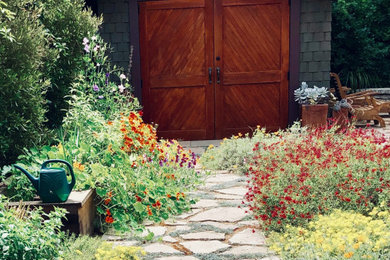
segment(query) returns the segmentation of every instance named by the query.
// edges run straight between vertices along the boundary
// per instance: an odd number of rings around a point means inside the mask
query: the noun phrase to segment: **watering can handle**
[[[72,189],[75,184],[75,177],[72,166],[66,161],[65,160],[57,159],[53,159],[43,162],[41,169],[47,168],[46,167],[46,165],[50,163],[56,163],[54,162],[66,164],[70,171],[70,172],[72,179],[70,183],[68,183],[70,187],[68,188]]]

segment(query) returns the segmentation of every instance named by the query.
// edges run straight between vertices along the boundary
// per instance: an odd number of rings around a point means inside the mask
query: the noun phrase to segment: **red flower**
[[[111,216],[106,216],[105,221],[107,222],[105,223],[111,224],[115,221],[114,220]]]
[[[112,199],[108,198],[104,200],[104,204],[107,205],[112,201],[110,200]]]

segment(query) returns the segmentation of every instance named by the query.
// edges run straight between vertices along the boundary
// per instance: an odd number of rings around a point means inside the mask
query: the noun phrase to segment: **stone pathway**
[[[149,242],[132,239],[117,241],[119,237],[105,235],[106,240],[114,240],[114,243],[124,245],[141,245],[147,253],[146,259],[171,260],[194,260],[253,259],[273,260],[279,258],[275,256],[266,248],[264,235],[258,228],[258,222],[252,219],[251,213],[247,213],[247,209],[240,206],[246,192],[245,183],[245,177],[233,174],[226,171],[216,171],[207,178],[204,185],[188,195],[198,199],[197,203],[193,205],[191,211],[160,224],[147,224],[147,230],[142,236],[147,236],[149,232],[154,232],[154,239]]]

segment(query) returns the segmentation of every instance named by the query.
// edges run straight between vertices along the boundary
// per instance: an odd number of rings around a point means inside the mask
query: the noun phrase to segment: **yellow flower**
[[[351,258],[352,257],[354,253],[352,252],[348,252],[344,254],[344,257],[347,258]]]
[[[242,133],[238,133],[238,136],[241,137],[242,137]]]
[[[355,243],[353,246],[354,249],[359,249],[360,245],[360,243]]]
[[[214,148],[214,145],[210,144],[208,147],[208,149],[210,149]]]
[[[75,250],[76,253],[80,255],[84,254],[79,250]]]

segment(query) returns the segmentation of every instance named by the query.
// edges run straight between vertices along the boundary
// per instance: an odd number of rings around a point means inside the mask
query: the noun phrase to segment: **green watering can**
[[[48,160],[43,163],[41,167],[40,174],[39,178],[35,178],[28,172],[23,168],[15,164],[14,167],[22,171],[28,178],[32,183],[41,199],[45,203],[52,203],[65,202],[68,198],[71,191],[75,184],[75,178],[73,170],[70,164],[66,161],[58,159],[54,159],[52,160]],[[66,164],[70,171],[72,179],[70,183],[68,183],[65,169],[61,168],[47,168],[48,163],[61,163]]]

